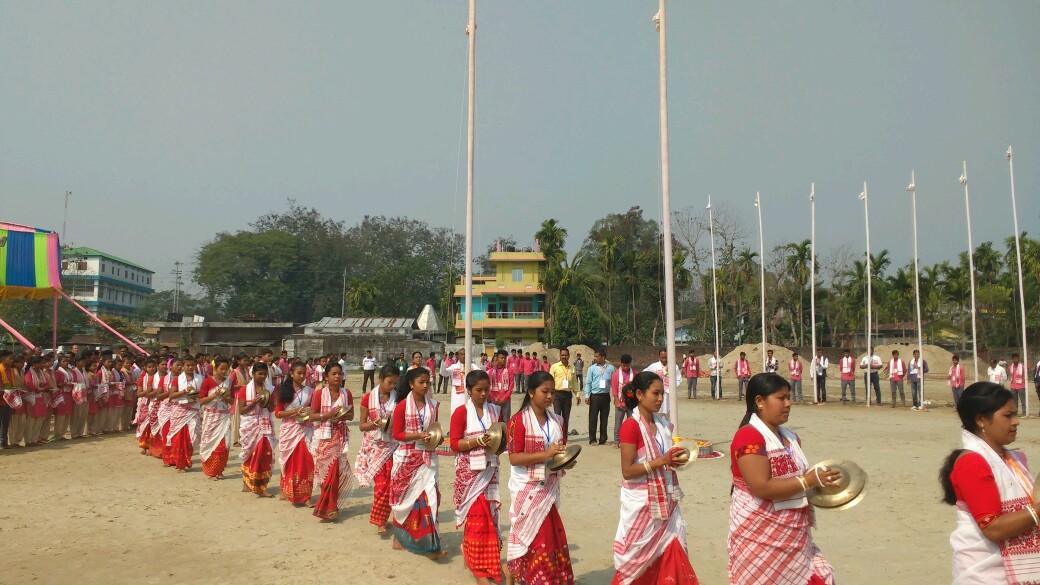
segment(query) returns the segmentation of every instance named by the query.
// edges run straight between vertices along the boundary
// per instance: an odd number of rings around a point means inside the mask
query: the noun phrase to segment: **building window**
[[[512,271],[512,282],[522,282],[523,278],[523,270],[519,268],[514,268]]]

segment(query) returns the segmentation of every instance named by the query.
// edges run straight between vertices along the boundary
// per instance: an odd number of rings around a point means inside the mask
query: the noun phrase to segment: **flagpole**
[[[1022,355],[1020,363],[1023,369],[1023,376],[1029,364],[1027,346],[1027,319],[1024,292],[1022,260],[1020,241],[1020,234],[1017,216],[1017,210],[1013,164],[1013,151],[1010,145],[1006,153],[1006,157],[1009,163],[1009,167],[1011,186],[1011,196],[1018,277],[1018,282],[1022,335]],[[1024,417],[1029,415],[1029,391],[1025,393],[1025,402]]]
[[[465,332],[464,342],[465,358],[463,365],[463,373],[469,373],[472,361],[473,317],[473,243],[475,132],[475,88],[476,0],[469,0],[469,18],[466,30],[468,38],[468,126],[467,171],[466,231],[465,254],[465,310],[464,314]]]
[[[722,370],[719,360],[721,359],[720,352],[720,336],[717,293],[717,282],[716,259],[713,223],[713,213],[710,196],[709,194],[707,207],[709,214],[709,228],[711,249],[712,271],[712,283],[714,322],[714,340],[716,367],[718,371],[716,382],[716,386],[719,396],[721,396]]]
[[[677,413],[678,405],[677,396],[679,379],[674,374],[676,366],[673,266],[670,195],[668,116],[667,83],[666,5],[666,0],[659,0],[659,12],[654,20],[659,33],[660,107],[661,173],[663,227],[663,238],[666,338],[668,364],[665,370],[666,378],[675,378],[670,384],[668,399],[669,419],[673,428],[673,433],[677,432],[678,426]]]
[[[813,366],[812,371],[814,402],[819,402],[819,392],[817,380],[815,361],[818,359],[816,355],[817,351],[816,330],[815,297],[815,188],[815,184],[811,183],[810,199],[811,233],[810,285],[811,329],[811,337]]]
[[[869,209],[867,183],[864,181],[864,188],[859,197],[864,203],[865,226],[866,236],[866,272],[865,272],[867,291],[866,339],[867,355],[867,366],[865,370],[865,389],[867,396],[867,406],[871,407],[871,371],[873,363],[872,338],[872,261],[870,250]]]
[[[911,170],[911,181],[907,188],[911,195],[912,213],[912,223],[914,264],[915,298],[918,344],[918,373],[919,377],[918,388],[918,399],[919,403],[918,410],[925,410],[924,393],[925,378],[924,374],[923,333],[920,294],[918,242],[917,217],[915,173]]]
[[[756,191],[755,206],[757,210],[759,231],[760,249],[760,294],[762,338],[761,349],[763,364],[763,371],[765,371],[767,357],[766,356],[767,349],[766,314],[765,296],[764,243],[762,213],[760,198],[760,193]]]
[[[979,379],[978,365],[976,307],[974,264],[973,258],[974,252],[972,237],[972,228],[970,210],[970,200],[966,167],[966,161],[963,161],[963,171],[959,181],[964,186],[967,227],[969,272],[971,311],[972,335],[974,374],[974,380],[976,383]]]

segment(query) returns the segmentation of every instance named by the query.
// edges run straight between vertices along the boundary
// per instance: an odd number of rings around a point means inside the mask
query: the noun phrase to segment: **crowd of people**
[[[619,450],[622,484],[614,549],[615,583],[696,583],[679,505],[683,497],[676,469],[685,463],[667,418],[668,394],[686,377],[688,398],[695,398],[699,364],[692,353],[670,368],[664,349],[656,362],[637,372],[629,355],[621,355],[616,369],[601,348],[587,367],[561,348],[558,361],[503,350],[469,365],[462,350],[443,356],[403,353],[380,365],[369,352],[362,360],[363,387],[356,418],[353,393],[346,387],[346,355],[301,360],[267,350],[253,357],[161,352],[155,357],[134,357],[126,351],[77,350],[67,353],[25,356],[0,351],[0,381],[4,394],[2,429],[5,448],[31,447],[52,441],[134,431],[140,453],[184,474],[193,467],[196,449],[204,477],[219,482],[235,447],[241,461],[242,491],[269,499],[274,457],[279,458],[279,496],[323,521],[338,521],[340,506],[355,485],[373,488],[369,520],[377,533],[390,536],[392,547],[437,559],[444,555],[438,519],[441,502],[439,456],[454,454],[453,506],[466,566],[477,583],[574,583],[568,540],[558,508],[561,482],[575,462],[555,464],[568,447],[571,402],[589,406],[589,446],[608,444],[607,421],[611,403],[615,411],[614,446]],[[799,394],[795,379],[781,376],[771,355],[767,372],[751,376],[743,354],[734,367],[746,413],[730,445],[732,492],[727,546],[731,584],[834,584],[834,572],[813,540],[814,511],[807,498],[815,489],[839,485],[840,470],[808,465],[799,437],[785,426]],[[953,452],[940,473],[946,501],[958,507],[958,527],[952,536],[955,583],[996,583],[1003,574],[1009,583],[1033,583],[1040,577],[1040,503],[1032,500],[1033,481],[1023,457],[1005,447],[1015,440],[1024,369],[1015,355],[1011,367],[963,390],[963,369],[955,361],[949,377],[961,420],[963,449]],[[929,372],[916,352],[908,365],[894,352],[887,365],[872,355],[858,364],[866,373],[889,372],[893,403],[903,390],[890,376]],[[510,528],[501,536],[500,454],[503,450],[510,467]],[[440,405],[433,395],[449,393],[447,448],[438,444]],[[349,422],[357,418],[362,439],[354,464],[348,460]],[[493,449],[495,423],[503,423],[503,449]],[[713,355],[709,368],[715,379],[723,364]],[[916,380],[910,376],[912,401],[917,405]],[[851,367],[847,350],[840,368]],[[521,399],[512,415],[514,393]],[[1040,363],[1033,380],[1040,384]]]

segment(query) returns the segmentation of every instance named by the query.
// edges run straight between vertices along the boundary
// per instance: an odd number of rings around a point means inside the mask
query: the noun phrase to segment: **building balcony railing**
[[[482,314],[475,315],[473,320],[474,326],[484,328],[507,328],[511,327],[516,328],[544,327],[544,312],[524,312],[506,311],[504,312],[486,312]],[[464,314],[460,313],[456,316],[455,326],[457,330],[465,327]]]

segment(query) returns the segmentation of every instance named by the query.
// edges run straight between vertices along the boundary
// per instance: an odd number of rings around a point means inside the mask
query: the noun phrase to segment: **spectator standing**
[[[912,398],[912,410],[923,410],[923,405],[921,391],[921,383],[923,376],[929,372],[928,362],[921,359],[919,350],[913,350],[912,354],[912,358],[908,364],[908,378],[910,382]]]
[[[365,356],[362,360],[363,374],[363,378],[362,393],[375,388],[375,373],[377,362],[373,355],[372,350],[367,350]]]
[[[548,372],[555,380],[555,392],[553,398],[553,409],[555,413],[563,418],[563,427],[564,437],[568,436],[569,422],[572,398],[574,398],[573,391],[580,391],[577,385],[577,379],[574,365],[569,362],[569,351],[566,347],[559,350],[560,360],[549,367]],[[547,364],[547,356],[542,357]],[[580,395],[576,398],[580,401]]]
[[[816,378],[816,385],[820,402],[826,403],[826,385],[827,371],[829,367],[829,360],[823,354],[822,349],[817,349],[813,370]],[[814,396],[814,401],[817,399]]]
[[[865,390],[869,393],[872,386],[873,388],[877,405],[881,406],[881,396],[879,378],[879,373],[883,365],[880,357],[875,354],[875,349],[872,345],[867,355],[860,361],[860,369],[865,370],[866,378],[866,386]]]
[[[697,399],[697,385],[700,372],[700,365],[699,360],[692,350],[685,357],[682,365],[683,373],[687,380],[687,387],[688,399]]]
[[[620,367],[613,374],[611,380],[611,396],[615,408],[614,429],[614,442],[615,448],[620,448],[620,428],[625,419],[631,416],[632,412],[627,409],[623,398],[620,391],[633,380],[634,373],[631,366],[632,358],[630,354],[624,354],[620,356]]]
[[[606,355],[605,350],[599,349],[595,351],[594,362],[589,368],[584,387],[586,396],[586,403],[589,407],[589,439],[590,445],[596,444],[603,445],[607,443],[607,425],[611,401],[611,385],[615,367],[606,361]]]

